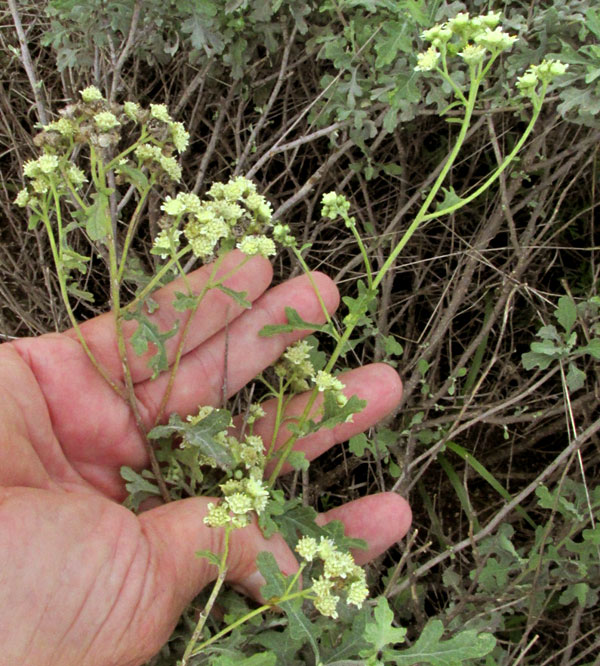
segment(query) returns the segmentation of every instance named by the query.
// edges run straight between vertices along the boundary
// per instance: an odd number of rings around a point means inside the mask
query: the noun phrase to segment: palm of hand
[[[193,555],[199,548],[220,552],[222,531],[205,527],[202,520],[209,498],[195,498],[161,506],[136,516],[117,503],[125,496],[119,469],[123,464],[139,469],[148,462],[133,416],[124,401],[101,378],[70,331],[0,346],[0,613],[0,636],[5,664],[139,665],[151,657],[168,637],[182,609],[214,576],[214,567]],[[282,323],[284,306],[292,302],[306,320],[318,321],[323,315],[305,277],[263,293],[271,279],[269,264],[255,259],[229,281],[231,288],[248,290],[255,307],[240,315],[223,294],[211,292],[192,325],[178,379],[166,412],[193,413],[199,404],[217,404],[221,396],[224,345],[228,337],[228,391],[235,392],[281,354],[294,335],[262,340],[255,336],[265,323]],[[330,512],[321,519],[343,519],[348,533],[368,540],[369,550],[358,555],[358,561],[367,561],[405,534],[411,518],[407,504],[395,495],[386,494],[365,498]],[[394,407],[401,392],[396,374],[384,365],[355,370],[345,378],[348,390],[368,400],[367,408],[352,423],[306,438],[302,447],[310,458],[368,426]],[[278,536],[267,542],[255,526],[233,532],[227,580],[256,597],[262,582],[254,567],[257,552],[271,550],[285,572],[296,569],[295,558]],[[111,315],[105,315],[83,325],[84,335],[101,363],[115,379],[122,375],[115,347]],[[166,376],[151,382],[145,359],[132,358],[132,371],[144,426],[151,427],[166,383]],[[175,314],[168,308],[175,285],[160,293],[162,329],[169,327]],[[333,310],[338,303],[334,286],[321,276],[317,278],[326,303]],[[191,278],[197,287],[206,277],[201,269]],[[262,426],[266,435],[270,424],[268,413]],[[174,338],[169,349],[171,356],[178,340]],[[223,323],[235,318],[225,331]]]

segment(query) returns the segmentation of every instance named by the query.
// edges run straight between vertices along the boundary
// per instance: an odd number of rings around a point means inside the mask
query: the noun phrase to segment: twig
[[[140,0],[136,0],[133,9],[130,26],[126,42],[121,51],[116,63],[113,64],[113,74],[109,100],[110,102],[114,102],[120,80],[120,73],[125,62],[134,44],[141,11],[141,4]]]
[[[280,90],[284,80],[290,53],[296,33],[296,27],[295,25],[290,36],[284,26],[283,35],[286,46],[284,50],[280,67],[279,74],[270,96],[260,117],[252,130],[241,155],[235,168],[234,175],[239,175],[242,171],[244,165],[259,133],[266,123],[272,107],[279,95]]]
[[[40,123],[44,126],[48,124],[48,120],[44,102],[40,90],[41,83],[37,78],[34,66],[30,56],[26,37],[15,0],[8,0],[8,3],[18,37],[21,51],[22,62],[27,74],[34,97]]]

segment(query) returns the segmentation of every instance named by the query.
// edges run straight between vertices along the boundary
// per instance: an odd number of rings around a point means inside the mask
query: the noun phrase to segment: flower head
[[[106,132],[118,127],[121,123],[113,113],[109,111],[103,111],[94,115],[94,121],[97,128],[102,132]]]
[[[414,69],[417,71],[431,71],[435,69],[440,59],[440,53],[434,46],[428,48],[426,52],[420,53],[417,56],[417,64]]]
[[[100,101],[104,99],[102,94],[98,88],[94,86],[89,86],[79,92],[84,103],[90,103]]]
[[[150,104],[150,115],[154,118],[166,123],[170,125],[173,121],[165,104]]]

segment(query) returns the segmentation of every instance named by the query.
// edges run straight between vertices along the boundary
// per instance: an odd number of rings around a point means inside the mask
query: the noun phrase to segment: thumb
[[[203,521],[211,501],[216,502],[215,498],[200,497],[182,500],[163,505],[143,513],[139,517],[150,546],[154,567],[158,573],[157,582],[162,590],[166,587],[171,590],[175,613],[180,613],[204,587],[216,579],[218,574],[217,567],[204,558],[196,555],[198,550],[208,550],[220,556],[225,546],[225,529],[206,526]],[[256,567],[256,557],[260,552],[268,551],[273,554],[282,572],[288,576],[299,568],[296,559],[281,536],[277,534],[269,539],[265,538],[255,522],[249,526],[231,531],[227,565],[226,580],[241,592],[261,601],[260,589],[266,582]]]

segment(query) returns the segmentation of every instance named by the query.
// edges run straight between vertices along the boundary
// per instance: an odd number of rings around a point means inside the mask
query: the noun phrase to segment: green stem
[[[188,245],[180,250],[175,257],[172,258],[163,266],[159,270],[142,290],[136,295],[134,299],[124,307],[129,311],[134,311],[139,303],[144,301],[147,296],[153,291],[160,282],[161,279],[169,272],[176,261],[191,251],[191,247]]]
[[[138,406],[127,350],[123,327],[123,312],[120,299],[120,282],[117,256],[116,241],[113,235],[112,225],[109,220],[109,213],[106,208],[104,212],[106,223],[106,245],[108,249],[108,260],[111,301],[115,325],[118,351],[122,366],[124,380],[126,388],[126,399],[134,416],[135,422],[145,447],[150,463],[151,468],[159,488],[163,501],[170,502],[170,495],[165,483],[154,449],[147,437]],[[100,159],[96,160],[93,148],[90,145],[90,154],[94,156],[95,167],[92,171],[94,182],[99,192],[107,191],[106,172]]]
[[[435,198],[453,165],[463,145],[471,120],[479,87],[479,81],[476,79],[471,81],[469,93],[465,108],[465,112],[457,139],[448,158],[420,209],[400,241],[388,257],[379,271],[373,282],[373,288],[377,288],[396,259],[414,233],[425,219],[427,210]]]
[[[224,547],[218,567],[218,575],[208,600],[200,615],[192,636],[186,647],[183,657],[181,661],[181,666],[186,666],[190,657],[193,656],[193,651],[202,632],[209,614],[212,609],[224,582],[227,571],[227,560],[229,549],[229,544],[232,527],[228,526],[225,530]]]
[[[117,395],[125,400],[125,394],[123,390],[110,376],[106,371],[98,362],[84,337],[70,302],[66,278],[63,269],[62,258],[62,254],[57,246],[49,216],[48,215],[48,207],[44,206],[43,210],[40,213],[50,245],[50,249],[56,270],[60,292],[68,316],[79,343],[89,359],[91,363],[100,375]]]
[[[304,272],[308,278],[311,285],[312,286],[318,300],[320,306],[328,324],[331,326],[331,332],[334,337],[336,336],[337,332],[335,328],[329,312],[314,281],[312,274],[312,272],[298,249],[294,247],[292,249]]]
[[[119,162],[132,152],[139,146],[144,143],[148,136],[146,125],[142,125],[140,136],[136,142],[120,153],[111,160],[106,166],[106,170],[112,169],[117,166]]]
[[[137,226],[137,219],[146,201],[146,199],[155,182],[154,176],[153,175],[146,189],[142,192],[139,200],[129,222],[123,246],[120,263],[118,267],[117,276],[120,283],[122,281],[124,272],[126,267],[126,261],[130,245],[132,241],[134,232]]]
[[[222,284],[239,270],[249,261],[250,257],[246,256],[240,263],[227,273],[214,282],[215,276],[224,257],[224,255],[216,259],[213,265],[210,277],[195,299],[194,304],[189,310],[189,315],[181,333],[174,360],[170,370],[168,383],[160,403],[155,420],[155,425],[159,424],[163,416],[166,406],[171,395],[177,371],[183,354],[184,344],[188,334],[195,314],[199,306],[206,294],[210,289],[216,288]]]
[[[452,205],[444,209],[427,214],[422,217],[422,221],[427,221],[445,215],[449,214],[461,208],[477,198],[497,180],[502,173],[514,159],[529,137],[532,131],[541,111],[541,105],[534,105],[534,112],[526,129],[515,145],[513,149],[505,159],[482,185],[469,195]],[[545,91],[544,89],[541,96],[543,98]]]
[[[311,592],[312,588],[304,591],[299,591],[291,594],[287,594],[280,598],[272,600],[271,602],[263,605],[245,615],[226,627],[222,630],[200,645],[192,652],[190,656],[197,656],[209,645],[215,642],[232,631],[240,625],[270,609],[282,603],[298,598],[307,598]]]
[[[546,85],[543,86],[538,103],[534,105],[534,113],[526,130],[511,152],[489,178],[473,193],[453,206],[428,214],[427,211],[441,187],[453,165],[462,147],[469,127],[483,74],[476,75],[472,70],[473,76],[458,137],[449,156],[415,218],[406,231],[400,241],[392,251],[370,285],[372,291],[376,290],[387,272],[422,222],[455,211],[481,195],[500,175],[513,160],[528,138],[539,115],[546,90]],[[333,351],[325,368],[325,372],[331,372],[357,324],[358,316],[355,321],[349,320]],[[272,487],[299,436],[291,435],[283,446],[277,463],[269,478],[268,484]],[[314,388],[298,423],[298,428],[301,430],[313,407],[319,392]],[[360,303],[356,303],[356,311],[361,312]],[[372,294],[367,294],[364,298],[369,298]]]
[[[365,267],[367,277],[367,281],[369,289],[372,289],[373,285],[372,269],[368,254],[364,245],[361,237],[356,228],[356,224],[345,212],[342,216],[348,228],[352,231],[362,256]]]

